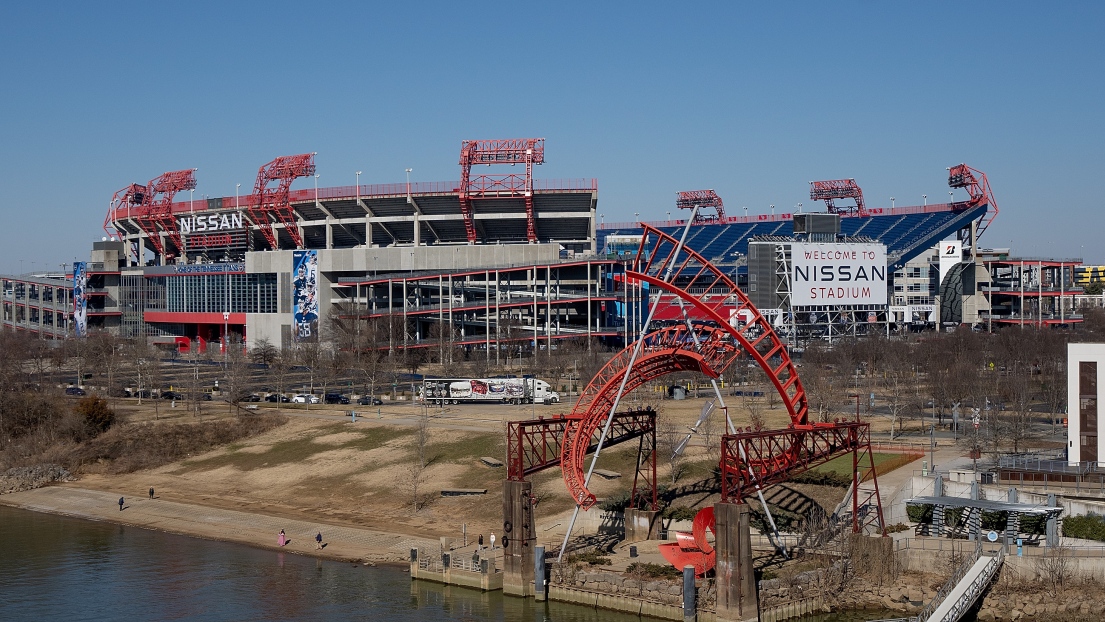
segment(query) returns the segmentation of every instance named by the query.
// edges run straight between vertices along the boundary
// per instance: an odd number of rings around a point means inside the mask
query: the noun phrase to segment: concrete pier
[[[753,566],[750,532],[750,507],[746,504],[717,503],[714,507],[716,530],[715,534],[717,596],[716,617],[717,621],[738,622],[758,619],[758,596]]]
[[[519,596],[534,596],[534,563],[535,531],[531,492],[533,483],[526,481],[508,481],[503,484],[503,530],[501,540],[504,552],[503,567],[503,588],[505,594]]]

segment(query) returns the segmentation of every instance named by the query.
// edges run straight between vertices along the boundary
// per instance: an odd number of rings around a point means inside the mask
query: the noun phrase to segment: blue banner
[[[87,264],[84,262],[75,262],[73,265],[73,323],[76,336],[81,337],[87,335]]]
[[[299,342],[312,341],[318,341],[319,308],[317,254],[316,250],[293,251],[293,266],[292,270],[293,280],[293,309],[294,339]]]

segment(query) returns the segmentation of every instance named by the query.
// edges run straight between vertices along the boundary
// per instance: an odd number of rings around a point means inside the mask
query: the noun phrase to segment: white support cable
[[[584,480],[584,488],[588,485],[616,412],[633,366],[642,348],[644,341],[643,333],[637,340],[629,361],[624,373],[617,393],[605,423],[590,466]],[[665,281],[670,277],[679,254],[682,250],[688,233],[698,211],[697,204],[692,210],[692,216],[688,219],[681,237],[673,252],[664,276]],[[575,508],[560,550],[557,561],[561,562],[580,509],[580,500],[577,499]],[[659,305],[650,305],[649,313],[643,328],[647,330]]]

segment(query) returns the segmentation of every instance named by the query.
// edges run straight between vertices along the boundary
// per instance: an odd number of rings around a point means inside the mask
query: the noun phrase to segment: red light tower
[[[151,223],[156,223],[170,238],[175,247],[178,254],[183,254],[185,250],[184,242],[172,214],[173,199],[176,193],[186,190],[194,190],[196,186],[195,169],[188,169],[179,171],[167,172],[152,180],[148,184],[146,219]]]
[[[124,208],[128,209],[140,207],[144,204],[148,187],[133,183],[114,193],[109,205],[109,209],[104,222],[104,230],[110,236],[120,235],[120,230],[116,223],[118,219],[118,210]],[[151,239],[157,238],[157,244],[161,243],[157,232],[146,231]]]
[[[980,236],[994,219],[999,211],[985,173],[961,163],[948,169],[949,173],[948,185],[952,188],[965,188],[971,197],[968,202],[968,207],[974,207],[983,204],[987,204],[989,208],[980,225],[976,235]]]
[[[255,184],[254,192],[249,198],[249,217],[257,225],[270,247],[275,250],[279,248],[277,234],[272,227],[274,222],[282,224],[297,248],[301,248],[303,243],[301,234],[288,198],[290,185],[297,178],[315,175],[316,168],[313,160],[315,153],[290,156],[281,156],[260,167]],[[269,189],[269,184],[274,181],[278,182],[275,189]]]
[[[131,208],[130,214],[147,235],[150,243],[158,254],[168,257],[173,255],[167,252],[161,240],[161,232],[167,234],[173,243],[177,253],[184,253],[184,244],[172,214],[172,204],[176,193],[185,190],[192,190],[196,188],[195,169],[167,172],[152,180],[147,185],[131,184],[114,194],[109,211],[108,220],[114,222],[117,210],[121,208]],[[108,224],[105,220],[105,231]]]
[[[712,189],[708,190],[681,191],[677,195],[676,207],[680,209],[692,209],[696,206],[703,208],[714,208],[716,211],[716,216],[704,215],[700,213],[695,219],[696,222],[720,221],[724,219],[724,208],[722,200]]]
[[[463,140],[459,163],[462,168],[459,195],[462,214],[469,243],[477,242],[477,232],[474,221],[472,198],[512,198],[520,195],[524,197],[527,220],[527,240],[532,243],[537,241],[533,203],[533,185],[532,176],[533,166],[544,162],[544,138],[526,138],[498,140]],[[526,164],[525,176],[515,175],[471,175],[471,167],[478,164],[512,164]]]
[[[850,214],[862,217],[868,216],[863,199],[862,191],[853,179],[841,179],[843,180],[810,181],[810,200],[825,200],[829,213]],[[836,206],[834,202],[837,199],[845,199],[847,198],[855,200],[855,206]]]

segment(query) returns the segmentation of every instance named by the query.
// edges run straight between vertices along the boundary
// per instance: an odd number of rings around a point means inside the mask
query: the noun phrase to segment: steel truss
[[[949,173],[948,185],[952,188],[965,188],[970,196],[968,207],[975,207],[982,204],[986,204],[990,207],[978,228],[976,236],[980,236],[993,221],[999,212],[998,207],[987,178],[983,172],[962,163],[948,169]]]
[[[112,199],[109,219],[121,207],[137,208],[134,219],[142,230],[158,255],[168,257],[173,255],[167,253],[161,238],[162,232],[169,237],[177,252],[183,254],[185,250],[184,243],[172,213],[173,199],[178,192],[196,189],[195,168],[185,170],[166,172],[150,181],[147,185],[131,184],[115,193]],[[141,261],[140,251],[136,249],[136,259]]]
[[[681,191],[677,196],[676,207],[680,209],[692,209],[696,207],[703,208],[714,208],[716,211],[716,216],[704,216],[698,213],[695,217],[695,222],[701,222],[720,221],[724,219],[725,215],[723,202],[720,196],[716,194],[713,189],[705,190]]]
[[[552,418],[509,422],[507,434],[508,479],[512,481],[523,481],[531,474],[561,465],[561,447],[570,419],[564,416],[557,416]],[[617,413],[613,418],[610,433],[603,446],[617,445],[639,438],[638,456],[631,498],[633,505],[644,505],[647,509],[658,510],[656,462],[656,412],[650,409]],[[593,452],[597,447],[597,443],[591,443],[587,453]]]
[[[689,248],[677,254],[678,240],[646,223],[640,248],[626,276],[633,281],[643,281],[675,295],[670,305],[683,304],[693,321],[698,344],[685,325],[665,328],[643,337],[645,348],[626,380],[625,390],[629,391],[647,381],[677,371],[694,370],[716,379],[741,353],[747,353],[767,374],[795,424],[805,424],[807,415],[807,400],[796,370],[783,343],[764,317],[726,274]],[[574,406],[562,448],[563,477],[570,493],[583,510],[594,505],[595,497],[587,488],[584,467],[585,457],[592,438],[605,421],[629,363],[633,346],[629,346],[611,360],[590,382]],[[734,306],[737,310],[730,315],[729,308]]]
[[[721,468],[722,502],[741,503],[757,486],[766,487],[785,481],[793,476],[847,453],[852,455],[851,521],[853,533],[864,533],[867,527],[874,525],[878,534],[883,534],[885,526],[870,439],[869,423],[839,420],[834,422],[792,426],[786,429],[755,432],[749,431],[722,437]],[[860,485],[869,481],[872,487],[870,491],[863,491]]]
[[[745,353],[761,367],[779,394],[791,418],[791,426],[783,430],[727,435],[723,447],[723,486],[729,486],[723,500],[737,503],[746,492],[772,485],[844,453],[853,452],[853,473],[865,456],[870,466],[866,474],[853,475],[853,530],[869,522],[867,508],[872,497],[880,531],[882,527],[881,507],[871,454],[868,425],[856,422],[809,423],[807,397],[784,344],[769,322],[725,273],[690,249],[683,248],[675,238],[646,224],[638,252],[625,274],[631,282],[645,282],[675,296],[669,300],[655,298],[651,304],[679,305],[687,312],[689,321],[682,325],[665,328],[643,335],[640,354],[630,369],[635,343],[613,357],[588,384],[571,412],[560,447],[564,481],[579,507],[587,510],[596,500],[586,486],[585,458],[601,425],[605,422],[616,397],[652,379],[677,371],[695,370],[715,379],[735,360]],[[863,493],[860,484],[870,479],[874,485],[873,493]]]
[[[854,179],[843,179],[839,180],[814,181],[810,182],[810,200],[822,200],[826,202],[828,212],[833,213],[847,214],[852,213],[860,217],[867,217],[868,213],[865,207],[862,191]],[[855,206],[837,206],[834,201],[838,199],[851,199],[855,202]]]
[[[293,210],[289,201],[289,191],[291,183],[299,177],[307,177],[315,174],[314,153],[289,156],[281,156],[264,165],[259,169],[253,193],[249,198],[249,217],[259,229],[272,250],[279,250],[278,236],[273,227],[274,222],[281,224],[297,248],[303,248],[302,236]],[[274,190],[268,187],[273,182],[278,182]],[[252,236],[250,236],[250,245],[252,248]]]
[[[472,198],[515,198],[520,196],[524,198],[527,222],[527,241],[532,243],[538,241],[533,200],[533,165],[544,163],[544,138],[526,138],[499,140],[463,140],[460,154],[461,176],[459,195],[461,210],[469,244],[476,243],[478,237],[474,219]],[[525,164],[525,175],[471,175],[471,167],[480,164],[488,165]]]

